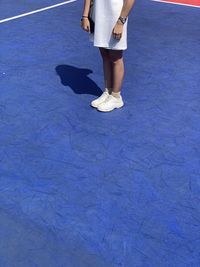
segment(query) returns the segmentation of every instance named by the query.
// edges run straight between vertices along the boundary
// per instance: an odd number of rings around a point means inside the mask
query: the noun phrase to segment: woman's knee
[[[103,60],[107,60],[108,62],[109,58],[109,53],[108,49],[103,48],[99,48],[101,56],[102,56]]]
[[[123,51],[121,50],[110,50],[109,53],[109,58],[110,62],[115,64],[116,63],[117,63],[122,60],[123,60]]]

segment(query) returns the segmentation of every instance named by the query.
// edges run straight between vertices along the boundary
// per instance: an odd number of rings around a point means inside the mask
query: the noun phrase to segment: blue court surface
[[[90,101],[101,94],[103,87],[102,63],[98,51],[88,40],[88,35],[80,29],[83,1],[77,1],[13,20],[1,22],[5,19],[59,3],[59,1],[40,0],[1,0],[0,5],[0,174],[0,267],[200,267],[200,103],[200,19],[200,9],[196,8],[160,3],[147,0],[138,0],[129,18],[129,28],[128,49],[125,53],[126,74],[122,91],[125,104],[124,108],[108,113],[102,113],[90,107]]]

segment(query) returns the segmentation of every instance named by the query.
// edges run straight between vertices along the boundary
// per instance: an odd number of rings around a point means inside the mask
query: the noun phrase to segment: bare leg
[[[109,58],[109,50],[104,48],[99,48],[102,58],[103,62],[104,78],[105,88],[108,88],[110,95],[112,91],[112,65]]]
[[[122,83],[124,78],[124,69],[123,54],[123,50],[109,50],[109,57],[111,64],[111,68],[112,76],[111,74],[112,80],[112,88],[114,93],[119,93],[121,90]]]

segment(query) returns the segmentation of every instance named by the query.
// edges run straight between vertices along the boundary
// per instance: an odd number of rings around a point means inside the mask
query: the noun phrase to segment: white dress
[[[93,15],[93,19],[95,23],[95,30],[94,34],[90,34],[90,38],[92,42],[93,40],[94,46],[99,47],[116,50],[123,50],[127,49],[127,20],[123,27],[123,31],[122,38],[119,40],[114,39],[112,35],[113,28],[117,21],[120,15],[123,6],[124,0],[94,0]]]

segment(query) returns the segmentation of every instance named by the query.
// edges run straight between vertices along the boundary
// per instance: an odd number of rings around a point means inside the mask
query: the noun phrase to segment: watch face
[[[126,18],[120,17],[119,16],[119,20],[124,24],[126,22]]]

